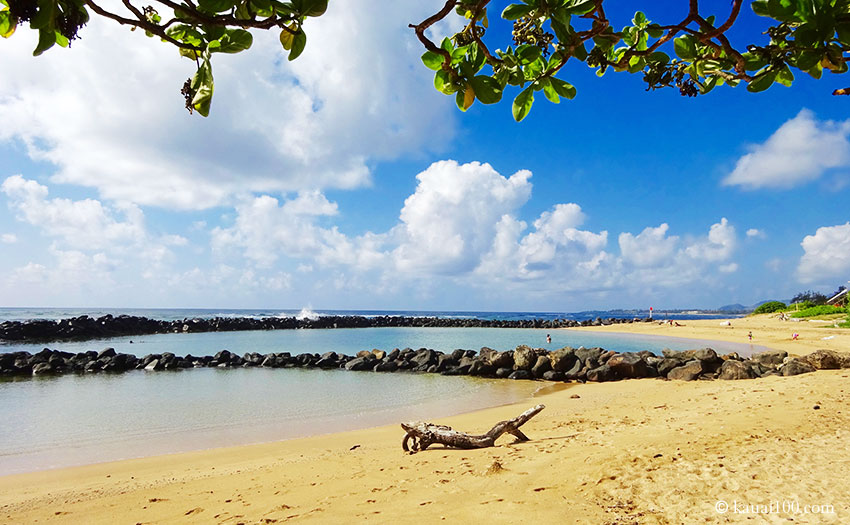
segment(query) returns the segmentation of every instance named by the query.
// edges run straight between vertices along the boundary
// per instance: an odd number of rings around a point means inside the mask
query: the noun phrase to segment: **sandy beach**
[[[512,436],[502,437],[492,449],[450,450],[435,446],[412,456],[401,451],[402,429],[397,425],[266,444],[204,451],[0,477],[0,523],[197,523],[368,522],[391,523],[550,521],[560,523],[627,523],[758,522],[847,523],[850,518],[850,495],[843,481],[850,466],[850,370],[844,368],[788,377],[774,376],[755,380],[678,382],[647,379],[556,387],[526,402],[435,420],[461,430],[483,434],[497,421],[511,418],[539,402],[547,407],[522,428],[532,441],[516,444]],[[720,326],[720,321],[686,321],[684,328],[637,323],[596,329],[745,342],[751,329],[754,343],[803,355],[820,348],[850,351],[850,334],[844,331],[760,318],[733,319],[731,328]],[[796,342],[789,339],[792,332],[801,334]]]

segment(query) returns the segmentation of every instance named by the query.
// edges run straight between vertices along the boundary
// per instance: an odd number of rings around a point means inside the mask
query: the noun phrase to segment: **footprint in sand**
[[[202,512],[203,512],[204,509],[199,507],[196,507],[185,512],[184,515],[188,516],[189,515],[196,514]]]

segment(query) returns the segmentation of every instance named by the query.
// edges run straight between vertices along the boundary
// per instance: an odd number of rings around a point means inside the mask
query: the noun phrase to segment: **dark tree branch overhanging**
[[[492,0],[447,0],[437,12],[417,24],[408,25],[426,50],[422,61],[435,72],[435,88],[454,97],[463,111],[477,100],[486,104],[497,103],[510,86],[520,90],[513,103],[513,114],[519,121],[527,115],[538,91],[554,102],[575,97],[576,89],[558,76],[568,63],[583,62],[602,76],[609,70],[642,74],[648,90],[672,86],[688,97],[708,93],[718,85],[745,83],[747,91],[760,92],[777,83],[790,87],[796,70],[819,79],[824,72],[847,73],[850,59],[850,0],[800,0],[788,3],[771,0],[733,0],[717,14],[723,22],[718,26],[708,9],[717,9],[719,3],[681,0],[688,13],[679,21],[652,21],[639,10],[630,21],[612,20],[605,11],[604,0],[518,0],[501,11],[500,17],[513,23],[511,38],[488,29],[488,11]],[[251,29],[280,29],[280,41],[290,60],[297,58],[306,46],[305,21],[323,15],[329,0],[151,0],[159,8],[170,13],[165,22],[155,7],[132,0],[120,0],[127,13],[114,13],[93,0],[0,0],[0,36],[8,38],[25,22],[40,34],[35,56],[57,44],[68,47],[89,19],[89,11],[178,47],[180,53],[196,63],[197,73],[182,86],[188,109],[207,116],[213,92],[212,54],[241,52],[252,45]],[[744,6],[776,23],[764,34],[753,35],[754,44],[738,49],[725,34],[739,21]],[[463,18],[462,30],[438,44],[427,37],[426,30],[454,15]],[[834,95],[846,95],[850,88],[835,90]],[[645,1],[648,10],[654,8],[653,2]]]

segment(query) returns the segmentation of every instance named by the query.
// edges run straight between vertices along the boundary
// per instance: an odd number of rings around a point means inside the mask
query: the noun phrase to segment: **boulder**
[[[787,351],[773,350],[753,355],[750,359],[757,363],[771,367],[776,367],[782,365],[785,359],[788,355]]]
[[[638,354],[632,353],[617,354],[611,357],[606,361],[606,365],[613,370],[615,374],[623,378],[638,378],[647,377],[648,371],[647,363]]]
[[[609,381],[617,379],[617,376],[613,369],[607,364],[605,364],[587,371],[587,381],[602,382]]]
[[[737,360],[731,359],[723,362],[718,379],[729,380],[750,379],[754,377],[750,367],[747,363]]]
[[[432,350],[426,349],[422,349],[415,354],[410,360],[415,366],[426,366],[436,363],[436,353]]]
[[[32,368],[32,375],[45,375],[54,373],[55,371],[53,367],[50,363],[46,362],[36,363]]]
[[[807,373],[814,372],[815,368],[805,360],[800,358],[792,358],[779,368],[779,373],[784,376],[792,376]]]
[[[490,364],[496,368],[513,368],[514,364],[513,356],[511,352],[495,352],[490,355]]]
[[[372,349],[371,354],[378,360],[382,360],[386,356],[386,352],[382,350],[376,349]]]
[[[554,351],[549,354],[549,358],[552,370],[563,372],[565,372],[571,369],[575,363],[577,359],[575,356],[575,349],[569,347],[565,347]]]
[[[837,369],[841,368],[842,356],[837,352],[829,350],[818,350],[804,357],[804,359],[816,370],[827,369]]]
[[[657,368],[659,375],[663,377],[667,377],[670,371],[674,369],[683,365],[685,363],[681,359],[668,357],[664,357],[661,362],[657,364]]]
[[[345,364],[345,369],[351,371],[360,371],[369,370],[373,368],[375,364],[375,359],[369,354],[370,357],[358,357],[353,359],[349,361]]]
[[[549,370],[542,375],[542,379],[550,381],[564,381],[565,377],[563,372],[553,370]]]
[[[586,372],[582,363],[577,357],[573,362],[573,366],[568,370],[564,372],[564,378],[567,380],[576,380],[581,379],[583,380],[586,376]]]
[[[531,370],[537,361],[537,353],[528,346],[522,345],[515,348],[513,356],[515,370]]]
[[[144,367],[145,370],[150,371],[159,370],[163,369],[163,365],[161,364],[159,359],[153,359],[147,363]],[[89,365],[96,364],[96,360],[95,362],[91,362],[86,366],[86,370],[89,370]]]
[[[485,376],[483,377],[491,376],[495,374],[496,368],[483,360],[479,358],[474,360],[469,370],[469,375],[478,376]]]
[[[496,377],[501,378],[506,378],[510,375],[512,374],[513,370],[510,368],[506,368],[502,367],[504,368],[498,368],[495,373]]]
[[[394,361],[382,361],[374,366],[373,370],[376,372],[395,372],[398,368],[398,363]]]
[[[535,378],[542,378],[545,373],[552,370],[550,360],[548,356],[540,355],[537,360],[531,371]]]
[[[678,380],[691,381],[696,379],[704,372],[703,368],[702,361],[694,359],[681,366],[674,368],[668,372],[667,377],[672,380]]]
[[[588,364],[588,361],[597,362],[603,351],[601,348],[596,347],[588,349],[584,347],[580,347],[574,351],[576,356],[583,364]]]
[[[508,379],[521,380],[525,380],[534,379],[530,371],[523,369],[513,371],[509,376],[508,374]]]
[[[114,350],[115,349],[110,347],[103,350],[97,355],[98,359],[106,357],[113,357],[116,355],[116,351]]]

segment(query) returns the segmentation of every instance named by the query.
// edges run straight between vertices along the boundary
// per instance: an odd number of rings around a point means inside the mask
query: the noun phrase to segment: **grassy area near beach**
[[[499,420],[512,418],[537,402],[547,407],[522,428],[532,441],[517,444],[511,436],[500,438],[496,447],[478,450],[448,450],[437,446],[411,456],[401,451],[402,429],[396,425],[274,443],[194,452],[43,472],[0,477],[0,523],[220,523],[357,522],[393,523],[550,521],[560,523],[623,523],[758,522],[846,523],[850,520],[850,494],[842,482],[850,465],[850,370],[844,368],[788,377],[773,376],[755,380],[678,382],[647,379],[567,386],[519,404],[488,409],[434,421],[466,431],[483,433]],[[747,332],[752,329],[755,343],[803,355],[819,348],[850,350],[846,332],[772,319],[733,319],[731,329],[717,320],[684,322],[685,327],[639,324],[600,328],[717,340],[747,341]],[[792,332],[801,334],[796,341],[789,340]]]

